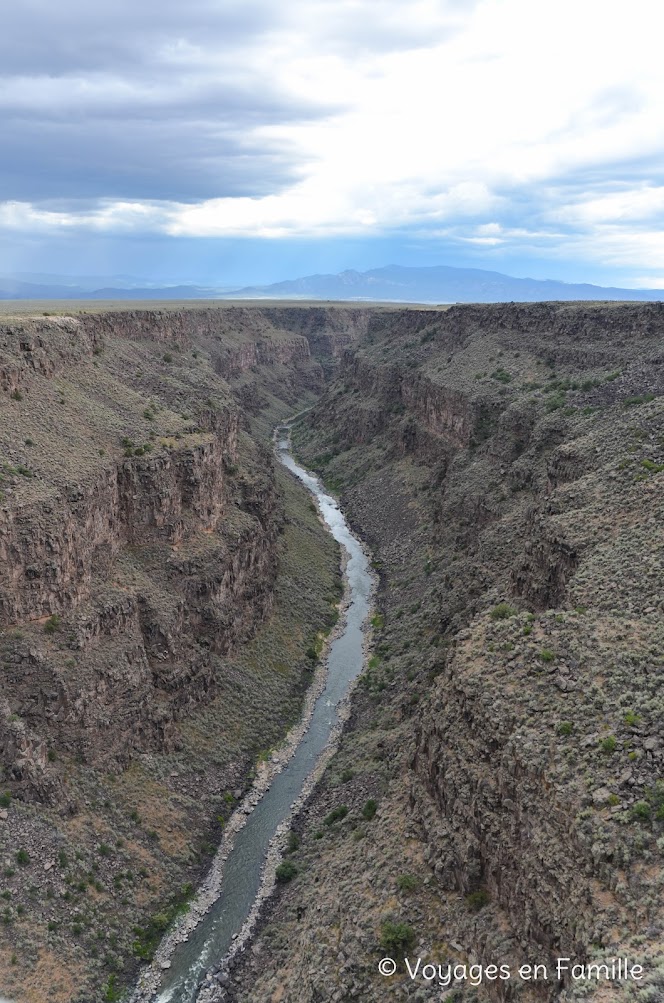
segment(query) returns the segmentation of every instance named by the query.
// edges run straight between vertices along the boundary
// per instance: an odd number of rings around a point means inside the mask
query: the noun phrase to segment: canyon
[[[434,964],[554,964],[559,955],[585,963],[619,955],[645,967],[638,999],[653,1003],[664,994],[664,920],[661,891],[664,844],[663,644],[664,308],[661,304],[508,304],[422,309],[257,304],[7,318],[0,320],[0,557],[2,818],[4,923],[0,953],[0,990],[20,1003],[118,1000],[203,873],[232,809],[301,707],[318,641],[333,625],[340,586],[337,552],[303,492],[275,463],[269,440],[274,424],[307,408],[292,432],[296,455],[337,494],[351,523],[370,549],[380,578],[371,657],[355,692],[341,746],[293,823],[290,876],[270,899],[251,947],[236,959],[218,998],[243,1003],[432,997],[436,988],[410,979],[402,964],[388,979],[376,967],[384,955],[420,957]],[[630,1000],[633,985],[511,980],[439,989],[448,1000]]]

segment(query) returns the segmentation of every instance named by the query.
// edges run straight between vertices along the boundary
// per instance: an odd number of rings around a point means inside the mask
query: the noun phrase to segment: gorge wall
[[[660,306],[537,304],[398,311],[371,317],[364,340],[344,351],[340,369],[296,436],[298,452],[341,492],[343,504],[375,553],[381,576],[380,614],[374,625],[374,649],[339,756],[298,822],[297,876],[272,904],[262,934],[235,971],[226,997],[246,1003],[276,999],[279,985],[288,1000],[429,998],[436,986],[410,980],[403,967],[389,980],[377,974],[380,957],[408,955],[437,963],[545,963],[551,973],[559,955],[585,962],[627,953],[648,972],[642,999],[659,999],[664,988],[661,885],[664,826],[662,663],[662,490],[664,471],[664,313]],[[634,984],[512,980],[439,989],[445,999],[632,999]],[[347,809],[340,822],[330,818],[340,805]]]
[[[291,856],[297,874],[270,903],[262,931],[223,991],[226,999],[254,1003],[440,998],[459,1000],[568,1000],[589,994],[599,1003],[630,999],[631,986],[519,981],[433,989],[398,972],[386,981],[376,970],[381,956],[411,954],[438,963],[552,963],[557,955],[584,961],[627,954],[647,970],[642,1003],[656,1003],[664,989],[661,860],[664,844],[663,644],[664,311],[660,304],[458,306],[442,310],[262,306],[113,313],[6,321],[0,331],[2,498],[0,506],[0,661],[4,669],[0,737],[6,794],[0,816],[8,901],[0,980],[19,1003],[109,1000],[140,958],[147,958],[205,861],[247,779],[296,713],[311,668],[306,653],[338,597],[334,554],[306,500],[274,468],[267,438],[277,420],[311,404],[294,437],[304,463],[320,471],[371,548],[381,581],[372,652],[339,752],[297,821]]]
[[[3,505],[0,515],[0,626],[4,628],[5,697],[12,712],[46,741],[98,763],[126,763],[133,751],[164,747],[174,740],[172,724],[185,707],[200,701],[213,684],[211,654],[224,653],[250,633],[269,611],[276,564],[276,539],[283,523],[268,446],[252,439],[240,395],[260,397],[276,386],[282,409],[321,388],[321,370],[304,335],[288,328],[293,312],[275,310],[270,318],[256,310],[221,310],[113,313],[9,322],[0,333],[0,384],[3,389]],[[24,793],[43,796],[49,785],[43,756],[33,763],[24,755],[5,767]],[[353,314],[336,323],[315,347],[332,357],[338,332],[344,346],[356,333],[358,318]],[[324,326],[324,317],[314,316],[308,327]]]
[[[0,944],[0,989],[19,1001],[105,998],[153,947],[135,940],[138,923],[152,945],[150,905],[177,908],[172,891],[199,872],[238,792],[250,778],[256,756],[280,735],[297,710],[312,666],[305,653],[337,602],[337,558],[305,497],[277,480],[269,433],[275,422],[314,400],[323,387],[323,368],[366,324],[362,310],[334,315],[327,330],[324,313],[315,312],[304,325],[297,312],[229,309],[148,310],[6,319],[0,325],[0,662],[2,669],[0,744],[4,808],[0,809],[0,847],[7,855],[5,936]],[[146,870],[152,860],[151,887],[132,897],[122,892],[123,875]],[[77,971],[73,980],[44,974],[49,964]],[[94,926],[107,932],[103,965],[94,939]],[[49,896],[47,923],[29,888]],[[26,867],[11,868],[19,848],[25,852]],[[287,594],[288,582],[299,593],[296,611]],[[99,845],[108,874],[99,880]]]

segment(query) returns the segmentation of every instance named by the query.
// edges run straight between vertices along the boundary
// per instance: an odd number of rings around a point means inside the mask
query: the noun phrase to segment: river
[[[275,777],[266,793],[253,809],[244,826],[238,832],[222,873],[219,897],[185,942],[176,947],[170,959],[171,966],[163,975],[160,988],[152,999],[161,1003],[196,1003],[202,978],[209,970],[219,965],[229,951],[251,912],[260,890],[263,870],[270,842],[278,828],[288,817],[326,747],[338,721],[340,707],[352,684],[362,669],[364,656],[364,629],[369,612],[373,578],[368,559],[358,539],[353,535],[337,502],[324,488],[318,479],[295,461],[290,450],[290,427],[284,424],[275,433],[275,446],[278,458],[313,494],[327,528],[346,553],[346,594],[345,615],[329,648],[327,659],[328,670],[324,689],[315,703],[309,726],[288,763]]]

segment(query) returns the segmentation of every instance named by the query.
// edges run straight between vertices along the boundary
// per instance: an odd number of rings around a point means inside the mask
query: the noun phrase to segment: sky
[[[657,0],[287,0],[94,0],[23,0],[5,9],[0,40],[0,274],[43,272],[71,275],[133,275],[152,282],[199,282],[224,286],[268,282],[319,272],[401,265],[457,265],[490,268],[516,275],[638,287],[664,287],[664,60],[660,54],[664,14]]]

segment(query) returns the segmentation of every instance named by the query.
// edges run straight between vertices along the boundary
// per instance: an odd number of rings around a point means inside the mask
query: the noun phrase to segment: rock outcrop
[[[124,311],[6,322],[0,332],[0,385],[4,391],[3,502],[0,511],[0,623],[4,661],[11,667],[4,696],[41,742],[109,768],[125,766],[136,752],[177,747],[176,720],[213,691],[214,659],[250,635],[269,612],[277,565],[276,544],[284,523],[268,448],[250,439],[248,414],[260,414],[262,395],[283,409],[321,388],[321,366],[313,357],[298,312],[267,315],[253,308],[218,309]],[[30,780],[50,770],[43,755],[26,771],[19,741],[7,738],[4,763],[25,796],[41,797],[49,784]],[[336,313],[326,334],[325,315],[316,315],[316,351],[324,358],[338,354],[337,336],[347,345],[358,324],[355,316],[340,324]]]
[[[661,990],[664,918],[658,888],[664,834],[661,677],[662,479],[664,475],[664,312],[659,304],[587,305],[534,304],[384,312],[371,318],[364,341],[344,352],[341,366],[320,403],[304,420],[296,443],[304,459],[341,491],[343,504],[375,554],[383,582],[374,651],[341,753],[297,826],[302,846],[292,858],[301,873],[274,901],[263,933],[232,975],[224,998],[254,1003],[273,999],[279,985],[292,1003],[321,999],[384,1000],[389,993],[423,999],[435,989],[401,971],[388,981],[377,974],[378,959],[395,952],[435,963],[544,963],[551,970],[558,955],[585,961],[627,953],[644,965],[651,999]],[[597,1001],[631,998],[631,985],[511,981],[452,987],[453,999],[571,999],[597,989]],[[340,824],[329,824],[328,813],[340,803],[349,810]],[[335,988],[321,987],[319,972],[335,972]],[[364,810],[369,796],[378,806],[375,818]]]

